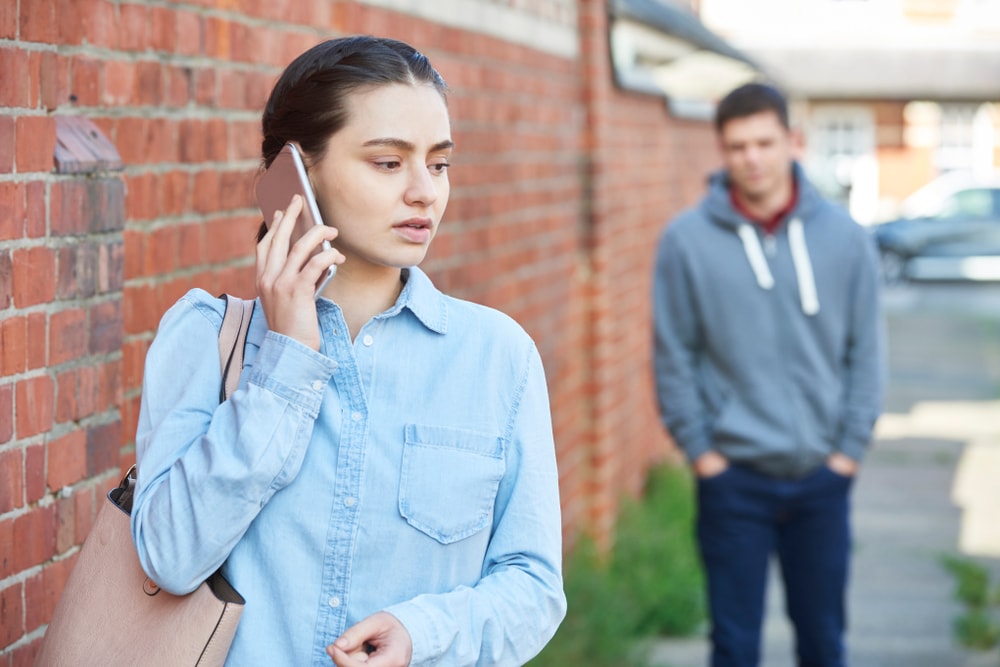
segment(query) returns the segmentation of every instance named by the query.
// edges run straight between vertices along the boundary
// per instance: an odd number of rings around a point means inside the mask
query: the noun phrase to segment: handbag
[[[95,665],[194,666],[211,667],[223,665],[236,631],[245,601],[218,570],[189,595],[174,596],[159,588],[142,570],[130,531],[130,514],[136,475],[133,465],[116,488],[110,491],[84,543],[49,624],[35,663],[36,667]],[[235,391],[243,364],[244,345],[255,302],[225,295],[227,305],[219,337],[220,366],[222,373],[220,401]]]

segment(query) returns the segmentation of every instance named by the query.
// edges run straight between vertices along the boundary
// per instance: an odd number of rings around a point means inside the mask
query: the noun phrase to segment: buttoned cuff
[[[269,330],[265,336],[248,376],[247,381],[271,392],[297,406],[314,418],[318,415],[324,393],[337,366],[336,362],[294,339]]]

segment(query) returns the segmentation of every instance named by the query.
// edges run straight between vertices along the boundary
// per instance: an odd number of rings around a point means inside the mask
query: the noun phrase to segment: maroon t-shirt
[[[793,178],[791,196],[785,206],[772,216],[766,219],[760,219],[750,212],[742,203],[738,197],[734,188],[730,187],[730,197],[733,207],[745,217],[762,228],[766,234],[773,235],[776,230],[784,218],[790,214],[797,204],[798,192],[797,183]]]

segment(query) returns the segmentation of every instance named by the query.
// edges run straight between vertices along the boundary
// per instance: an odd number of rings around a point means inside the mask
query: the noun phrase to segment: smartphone
[[[266,225],[271,226],[276,210],[284,210],[289,204],[294,194],[299,194],[304,200],[303,210],[299,215],[290,240],[290,245],[295,243],[300,237],[314,225],[324,225],[323,220],[300,153],[295,144],[287,143],[281,150],[258,180],[255,189],[255,194]],[[321,276],[316,285],[314,298],[318,298],[322,291],[336,272],[336,265],[331,265]],[[316,248],[312,255],[331,248],[329,241],[323,241],[322,245]]]

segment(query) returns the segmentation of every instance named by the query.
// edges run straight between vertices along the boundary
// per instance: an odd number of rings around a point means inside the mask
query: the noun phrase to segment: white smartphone
[[[299,215],[290,240],[290,245],[295,243],[300,237],[314,225],[324,225],[323,220],[300,153],[294,144],[288,143],[282,149],[258,180],[255,189],[256,198],[266,225],[271,226],[276,210],[284,210],[289,204],[294,194],[300,194],[304,200],[303,210]],[[336,265],[331,265],[321,276],[317,282],[314,297],[317,298],[336,272]],[[320,245],[311,256],[332,248],[327,240]]]

